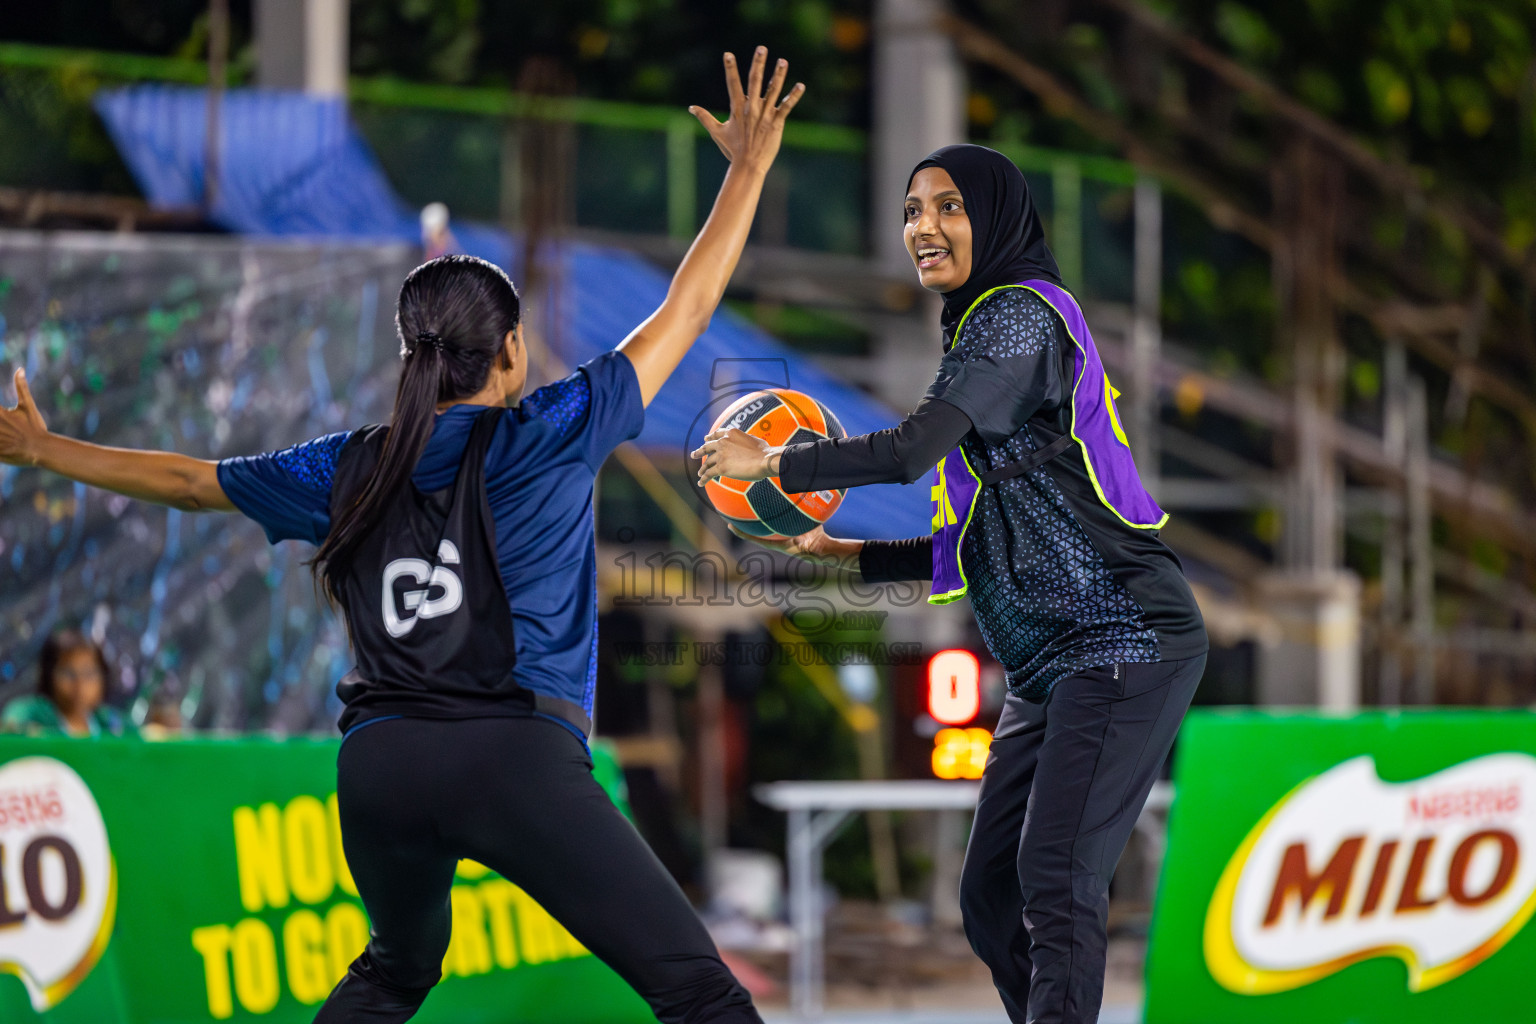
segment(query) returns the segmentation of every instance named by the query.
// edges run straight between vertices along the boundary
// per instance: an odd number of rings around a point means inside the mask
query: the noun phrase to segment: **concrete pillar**
[[[348,0],[256,0],[254,7],[258,86],[271,89],[298,90],[317,96],[342,97],[346,95],[349,64],[348,53]]]
[[[917,290],[918,300],[913,311],[904,314],[876,313],[868,315],[866,320],[872,335],[869,383],[879,397],[897,410],[909,410],[914,408],[934,378],[942,352],[942,338],[939,320],[941,305],[937,296]]]
[[[952,41],[936,24],[946,5],[940,0],[876,0],[874,13],[872,186],[870,227],[872,252],[880,269],[909,280],[914,273],[901,236],[901,202],[910,171],[917,161],[939,147],[966,141],[964,72]]]
[[[934,812],[933,859],[929,907],[933,924],[948,928],[959,928],[963,923],[959,892],[967,836],[968,812],[947,809]]]
[[[901,210],[909,173],[918,161],[939,147],[966,141],[964,72],[952,41],[937,26],[945,7],[944,0],[875,0],[874,33],[869,235],[873,271],[917,288],[916,272],[904,245]],[[932,380],[940,353],[937,297],[918,291],[919,299],[910,310],[871,317],[873,363],[878,369],[872,382],[883,399],[899,408],[912,408]]]
[[[1407,411],[1408,431],[1405,474],[1409,577],[1410,616],[1415,650],[1410,703],[1433,704],[1436,698],[1435,683],[1434,614],[1435,590],[1430,482],[1431,459],[1428,420],[1428,400],[1424,380],[1413,376],[1409,382]]]
[[[1155,500],[1160,493],[1160,398],[1157,381],[1157,369],[1161,359],[1162,338],[1160,326],[1163,234],[1162,199],[1159,183],[1154,179],[1142,175],[1136,182],[1134,194],[1134,299],[1131,335],[1131,360],[1129,418],[1131,443],[1141,480]]]
[[[1407,504],[1402,490],[1390,490],[1383,510],[1380,581],[1377,703],[1382,706],[1396,706],[1404,703],[1402,652],[1404,638],[1407,574]],[[1407,468],[1411,397],[1406,350],[1400,338],[1389,338],[1383,360],[1383,449],[1391,465]]]
[[[1257,581],[1258,601],[1280,626],[1279,641],[1260,647],[1256,700],[1260,705],[1314,706],[1327,711],[1349,712],[1360,707],[1360,578],[1349,570],[1319,571],[1274,572]]]
[[[1343,474],[1336,455],[1335,424],[1342,407],[1345,355],[1338,329],[1338,314],[1331,285],[1339,276],[1339,226],[1346,193],[1342,163],[1309,137],[1300,136],[1272,170],[1276,243],[1272,256],[1279,345],[1292,354],[1294,429],[1290,437],[1288,497],[1279,554],[1281,564],[1290,569],[1329,572],[1343,562]]]

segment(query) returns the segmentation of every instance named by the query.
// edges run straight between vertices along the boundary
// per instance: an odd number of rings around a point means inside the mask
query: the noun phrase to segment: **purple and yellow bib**
[[[1074,368],[1070,428],[1071,436],[1081,449],[1088,474],[1100,501],[1128,526],[1138,529],[1160,529],[1169,518],[1143,487],[1113,401],[1118,394],[1111,385],[1076,299],[1059,286],[1044,280],[1029,280],[988,290],[973,303],[955,330],[955,345],[959,344],[965,323],[979,305],[1003,287],[1022,287],[1033,291],[1049,305],[1062,320],[1074,344]],[[964,596],[968,588],[960,549],[982,484],[961,447],[955,448],[934,469],[932,488],[933,577],[929,603],[949,603]]]

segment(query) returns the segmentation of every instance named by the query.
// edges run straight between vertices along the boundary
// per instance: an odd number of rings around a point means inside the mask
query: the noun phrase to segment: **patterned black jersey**
[[[972,606],[987,646],[1006,670],[1010,691],[1027,699],[1042,701],[1058,680],[1083,669],[1117,663],[1144,663],[1196,657],[1208,647],[1201,617],[1176,557],[1153,531],[1129,527],[1100,502],[1076,445],[1043,467],[980,490],[962,548]],[[950,403],[965,412],[974,427],[960,443],[977,473],[1015,463],[1069,430],[1072,344],[1055,312],[1032,291],[1005,288],[974,309],[957,345],[945,354],[928,398]]]

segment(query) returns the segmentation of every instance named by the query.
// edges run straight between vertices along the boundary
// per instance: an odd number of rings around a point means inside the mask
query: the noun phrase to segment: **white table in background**
[[[824,919],[819,905],[823,854],[830,842],[856,812],[876,810],[974,810],[980,782],[913,781],[790,781],[764,784],[753,788],[758,801],[788,814],[787,855],[790,921],[795,937],[790,960],[790,1009],[797,1019],[815,1019],[823,1015],[825,986]],[[1172,801],[1172,785],[1161,781],[1155,785],[1137,827],[1146,825],[1148,813],[1165,816]]]

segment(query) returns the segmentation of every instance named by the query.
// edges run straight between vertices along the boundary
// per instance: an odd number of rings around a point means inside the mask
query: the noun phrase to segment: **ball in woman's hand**
[[[781,538],[799,536],[826,521],[839,507],[845,493],[842,489],[790,494],[783,489],[777,476],[752,482],[724,477],[704,483],[704,491],[712,506],[741,533],[760,538]],[[730,405],[713,424],[710,432],[737,428],[775,447],[848,436],[834,414],[814,398],[795,390],[776,388],[751,393]]]

